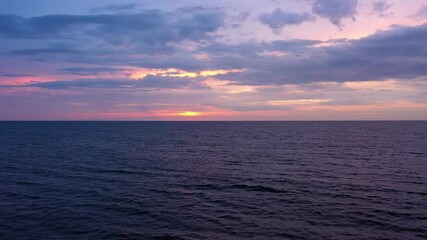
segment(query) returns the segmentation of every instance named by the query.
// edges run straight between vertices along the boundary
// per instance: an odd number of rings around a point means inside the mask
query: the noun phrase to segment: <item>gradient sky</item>
[[[0,120],[427,120],[427,0],[244,0],[211,1],[199,0],[139,0],[129,1],[107,0],[0,0]]]

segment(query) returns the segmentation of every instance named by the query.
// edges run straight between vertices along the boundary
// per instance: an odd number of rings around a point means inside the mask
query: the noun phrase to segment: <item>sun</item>
[[[193,117],[201,115],[201,113],[200,112],[188,111],[184,111],[186,112],[181,112],[178,114],[179,116],[188,117]]]

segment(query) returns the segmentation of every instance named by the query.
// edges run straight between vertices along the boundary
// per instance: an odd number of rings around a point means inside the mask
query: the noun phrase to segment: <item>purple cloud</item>
[[[421,6],[415,14],[414,16],[420,18],[427,18],[427,5],[422,5],[424,6]]]
[[[391,13],[387,13],[387,11],[391,9],[393,5],[394,4],[392,4],[386,1],[382,0],[381,1],[377,1],[373,3],[373,13],[375,13],[382,17],[383,17],[389,14],[393,14]]]
[[[331,23],[335,25],[339,28],[343,28],[342,20],[348,18],[355,19],[355,15],[357,14],[357,10],[358,0],[314,0],[313,2],[312,9],[313,13],[321,17],[328,19]]]
[[[315,16],[312,15],[306,12],[300,13],[286,12],[279,8],[277,8],[271,13],[267,13],[260,15],[259,19],[262,24],[269,26],[272,30],[276,34],[281,32],[285,26],[294,25],[298,25],[308,21],[314,21],[316,20]]]

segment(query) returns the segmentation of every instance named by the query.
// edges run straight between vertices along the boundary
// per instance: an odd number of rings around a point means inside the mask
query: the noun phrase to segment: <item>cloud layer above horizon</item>
[[[224,1],[117,1],[66,1],[41,0],[36,3],[0,0],[0,104],[0,120],[361,120],[383,120],[427,119],[427,7],[424,0],[410,0],[404,3],[396,0],[306,0],[264,1],[249,0],[244,3]]]

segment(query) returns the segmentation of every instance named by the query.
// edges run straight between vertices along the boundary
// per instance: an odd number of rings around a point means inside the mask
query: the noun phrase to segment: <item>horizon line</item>
[[[386,120],[388,119],[382,120],[1,120],[0,118],[0,122],[423,122],[427,121],[427,119],[423,120]]]

